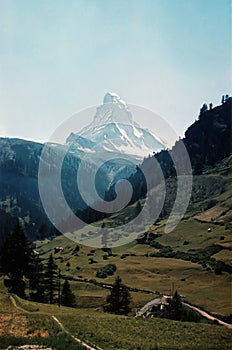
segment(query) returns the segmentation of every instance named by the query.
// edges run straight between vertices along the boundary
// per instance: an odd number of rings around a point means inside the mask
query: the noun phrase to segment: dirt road
[[[65,328],[61,321],[55,316],[53,315],[51,315],[52,319],[57,323],[62,330],[62,331],[68,335],[75,341],[79,344],[86,348],[86,349],[91,350],[103,350],[103,349],[95,345],[93,346],[91,346],[82,340],[78,338],[73,335],[67,330]],[[33,313],[17,305],[15,298],[12,296],[10,296],[10,299],[14,307],[21,311],[25,313]]]
[[[208,319],[213,321],[217,321],[220,324],[230,329],[232,329],[232,325],[227,323],[220,320],[215,317],[212,316],[206,312],[198,308],[187,303],[184,303],[183,301],[183,305],[185,305],[190,308],[196,311],[202,315],[204,317]]]

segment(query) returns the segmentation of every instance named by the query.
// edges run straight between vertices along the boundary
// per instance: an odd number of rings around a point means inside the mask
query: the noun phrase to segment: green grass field
[[[129,317],[113,315],[104,313],[100,310],[82,309],[75,309],[35,303],[16,298],[17,304],[29,311],[35,310],[31,313],[25,313],[14,308],[11,303],[8,295],[0,293],[0,318],[4,321],[4,325],[1,329],[0,338],[0,347],[12,344],[50,344],[54,349],[82,349],[79,345],[73,343],[71,339],[64,335],[57,325],[51,320],[51,315],[55,315],[73,335],[84,340],[101,347],[105,350],[152,350],[156,349],[171,350],[176,349],[181,350],[230,349],[232,345],[231,340],[231,331],[224,327],[202,323],[199,324],[173,321],[169,320],[156,318],[148,319],[137,319],[131,316]],[[11,317],[10,321],[6,321],[6,316]],[[55,335],[57,339],[55,344]]]
[[[47,258],[53,250],[55,246],[62,246],[65,250],[54,255],[57,263],[61,269],[63,274],[74,277],[93,279],[102,282],[113,283],[116,275],[120,275],[124,283],[131,287],[146,289],[163,293],[170,293],[170,288],[178,289],[179,293],[184,296],[191,302],[205,308],[209,311],[228,316],[231,312],[231,280],[228,273],[223,273],[217,276],[212,270],[208,271],[199,264],[179,259],[147,256],[158,250],[147,245],[136,244],[136,242],[132,242],[127,245],[122,246],[112,249],[113,256],[109,256],[106,261],[102,258],[106,253],[100,249],[96,249],[85,246],[80,246],[80,250],[77,255],[72,254],[77,244],[62,236],[60,236],[50,241],[44,242],[37,242],[37,249],[43,258]],[[175,250],[186,252],[190,249],[205,249],[214,244],[224,244],[230,240],[230,231],[221,225],[212,225],[212,232],[208,233],[208,223],[203,223],[191,218],[182,221],[174,231],[168,234],[163,233],[163,227],[162,223],[151,229],[154,231],[162,233],[162,236],[156,240],[163,245],[169,245]],[[101,307],[103,304],[108,291],[99,287],[81,282],[71,282],[72,286],[77,298],[78,306],[84,306]],[[117,266],[117,270],[115,274],[104,279],[96,278],[96,270],[111,262]],[[149,300],[150,296],[139,293],[133,293],[133,306],[144,303]],[[230,252],[227,248],[212,256],[215,258],[219,258],[231,264]],[[95,264],[89,264],[89,258],[94,258]],[[129,255],[122,259],[123,254]],[[226,237],[220,241],[221,236]],[[187,246],[183,243],[187,241]]]

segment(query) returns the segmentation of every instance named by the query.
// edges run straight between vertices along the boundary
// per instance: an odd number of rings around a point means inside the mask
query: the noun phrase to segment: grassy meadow
[[[0,344],[1,347],[11,344],[41,344],[53,346],[54,349],[83,349],[79,345],[74,343],[71,338],[63,334],[57,325],[52,320],[51,315],[55,315],[71,333],[73,335],[88,342],[90,344],[95,344],[105,350],[155,350],[153,349],[166,350],[179,349],[181,350],[230,349],[232,345],[231,338],[231,331],[224,327],[202,323],[179,322],[165,319],[154,318],[150,319],[137,319],[131,316],[127,317],[114,315],[105,313],[98,309],[79,308],[75,309],[42,304],[34,303],[15,297],[17,304],[18,305],[29,311],[29,313],[18,310],[13,307],[7,294],[0,293],[0,301],[1,319],[3,326],[1,329]]]
[[[231,278],[229,274],[224,272],[220,275],[216,275],[213,270],[208,269],[200,264],[180,259],[160,257],[151,257],[150,254],[159,251],[148,245],[138,244],[134,241],[126,245],[112,249],[112,256],[107,256],[102,250],[80,245],[79,253],[74,253],[76,243],[69,240],[62,235],[50,241],[37,242],[37,249],[43,258],[47,258],[57,245],[65,249],[53,255],[64,276],[77,277],[84,282],[71,282],[72,288],[76,295],[78,306],[102,307],[108,290],[83,281],[90,278],[103,283],[113,283],[116,275],[120,275],[124,283],[131,287],[166,293],[170,293],[171,288],[177,289],[187,300],[204,308],[211,312],[226,315],[231,314]],[[151,229],[163,235],[156,240],[165,246],[170,246],[175,250],[186,252],[190,249],[206,249],[214,244],[224,244],[231,241],[230,231],[221,225],[211,225],[213,232],[208,232],[209,224],[192,218],[182,221],[175,230],[168,234],[164,234],[162,224]],[[116,265],[117,269],[113,276],[105,278],[96,278],[96,272],[108,263]],[[133,306],[140,305],[151,299],[151,295],[139,293],[133,293]],[[231,264],[230,252],[227,248],[212,256],[216,259],[221,259]],[[90,263],[90,257],[95,263]],[[221,236],[225,237],[222,242]]]

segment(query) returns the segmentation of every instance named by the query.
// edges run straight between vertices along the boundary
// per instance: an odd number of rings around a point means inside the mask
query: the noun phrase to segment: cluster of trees
[[[22,227],[17,223],[11,234],[7,237],[3,246],[0,262],[0,273],[5,276],[4,283],[10,293],[13,293],[22,298],[28,298],[33,301],[52,304],[57,303],[64,306],[76,307],[76,299],[66,278],[61,289],[61,274],[55,262],[52,253],[45,262],[39,257],[37,252],[33,250],[26,236]],[[110,312],[121,315],[127,315],[131,310],[130,306],[131,300],[131,296],[127,287],[122,282],[118,275],[113,285],[110,293],[107,297],[104,309],[106,312]],[[103,272],[107,272],[107,275],[112,274],[117,270],[115,264],[107,264]]]
[[[128,315],[131,310],[130,304],[131,302],[131,297],[130,293],[128,289],[122,282],[121,277],[117,276],[110,293],[107,297],[106,301],[106,305],[104,307],[104,311],[113,313],[119,315]]]
[[[201,320],[201,316],[199,313],[192,309],[182,303],[182,300],[180,295],[177,290],[176,290],[168,302],[170,303],[162,310],[157,309],[157,310],[152,313],[157,317],[166,318],[180,321],[189,322],[200,322]]]
[[[137,243],[142,244],[147,244],[154,248],[160,250],[151,254],[150,252],[150,257],[159,257],[172,258],[179,259],[187,261],[192,261],[190,262],[201,264],[203,268],[212,269],[217,276],[223,273],[221,272],[226,272],[230,274],[232,273],[232,269],[231,266],[220,260],[217,260],[214,258],[212,256],[222,250],[223,248],[219,245],[214,244],[204,249],[193,249],[187,252],[179,251],[180,250],[175,251],[169,246],[165,246],[155,240],[161,235],[156,235],[156,237],[151,237],[146,233],[141,239],[139,238],[137,239]],[[189,243],[186,240],[183,244],[185,245]]]
[[[96,273],[96,277],[101,278],[105,278],[109,276],[114,274],[115,271],[116,273],[117,268],[115,264],[108,264],[99,269]]]
[[[201,115],[208,110],[208,105],[205,103],[204,103],[200,110],[200,115]],[[226,95],[222,95],[221,103],[223,104],[228,101],[229,97],[229,96],[227,93]],[[213,104],[211,103],[209,103],[209,110],[212,110],[213,106]]]
[[[29,297],[33,301],[52,304],[57,303],[60,305],[75,307],[76,305],[75,295],[72,293],[69,282],[66,280],[63,285],[61,291],[61,278],[60,271],[57,266],[51,253],[48,260],[44,261],[39,257],[37,252],[33,250],[25,235],[24,231],[18,222],[11,234],[7,237],[2,249],[0,268],[1,274],[5,276],[4,283],[10,293],[13,293],[23,298]],[[26,289],[29,289],[29,295],[26,295]]]

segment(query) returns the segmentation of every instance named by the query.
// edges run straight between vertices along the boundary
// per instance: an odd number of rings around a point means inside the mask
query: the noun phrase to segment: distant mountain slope
[[[199,115],[199,119],[192,124],[187,130],[183,139],[177,141],[171,150],[164,150],[154,155],[155,158],[161,166],[163,174],[166,179],[176,176],[176,169],[171,156],[177,157],[179,166],[186,161],[185,159],[179,155],[179,148],[182,142],[184,143],[191,162],[193,174],[202,174],[203,171],[213,167],[219,162],[230,155],[232,151],[232,131],[231,127],[232,121],[232,98],[230,97],[223,104],[212,109],[204,111]],[[138,171],[130,177],[130,182],[139,189],[134,196],[133,201],[137,200],[145,195],[146,188],[141,171]],[[152,158],[153,157],[145,159],[140,168],[149,169]],[[111,188],[108,198],[113,197],[115,189]]]
[[[40,200],[38,184],[38,168],[43,145],[39,143],[18,139],[0,138],[0,209],[7,214],[7,219],[1,215],[1,224],[6,223],[0,234],[0,241],[12,227],[8,225],[9,221],[9,216],[13,218],[19,218],[27,227],[27,232],[31,239],[38,237],[45,237],[53,234],[52,225],[47,217]],[[68,154],[64,161],[62,170],[67,177],[63,176],[63,189],[68,201],[75,211],[79,206],[83,208],[86,206],[78,200],[73,190],[75,183],[76,170],[80,159]],[[50,147],[50,151],[54,157],[59,154],[61,145],[56,147]]]
[[[9,233],[12,228],[9,218],[19,218],[24,225],[26,225],[28,236],[32,239],[53,235],[56,231],[47,216],[42,205],[40,198],[38,184],[38,169],[41,155],[44,145],[34,142],[20,139],[0,138],[0,210],[2,211],[0,217],[1,222],[0,241]],[[65,152],[65,157],[62,165],[61,178],[62,189],[67,203],[74,213],[81,211],[86,208],[86,204],[80,195],[77,183],[77,173],[80,162],[80,157],[67,146],[56,144],[48,144],[45,151],[49,153],[49,170],[48,183],[50,187],[54,186],[53,177],[58,171],[56,163],[62,153]],[[97,163],[93,162],[84,162],[85,171],[89,174],[98,169],[96,179],[96,187],[99,195],[103,197],[114,179],[119,179],[125,177],[129,177],[135,169],[135,165],[130,166],[128,163],[120,159],[116,162],[109,162],[103,167],[99,169]],[[6,213],[7,217],[2,214]]]
[[[230,155],[232,151],[232,131],[231,127],[232,123],[232,98],[230,97],[226,102],[221,105],[201,113],[200,112],[199,119],[189,127],[185,133],[184,142],[190,157],[194,173],[201,173],[206,166],[213,166],[224,158]]]
[[[1,239],[6,235],[8,231],[12,229],[11,225],[9,224],[11,216],[13,222],[16,220],[12,218],[21,218],[27,226],[28,233],[33,232],[34,236],[43,222],[47,228],[51,226],[48,220],[39,200],[39,194],[37,180],[37,176],[39,160],[42,148],[42,144],[34,142],[17,139],[1,138],[0,143],[0,207],[2,211],[1,219],[1,223],[4,227],[1,232]],[[5,216],[2,214],[5,212]]]

